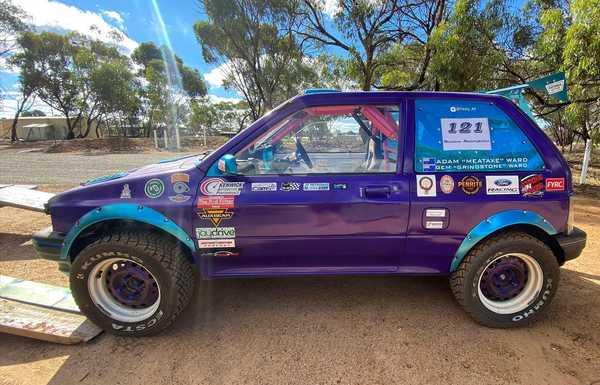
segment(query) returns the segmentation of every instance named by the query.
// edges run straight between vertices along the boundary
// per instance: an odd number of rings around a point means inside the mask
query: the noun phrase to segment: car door
[[[239,168],[239,175],[205,179],[200,185],[199,214],[197,219],[198,241],[204,243],[204,254],[209,257],[208,270],[210,275],[247,275],[392,272],[397,270],[403,251],[409,212],[409,179],[399,170],[405,131],[401,130],[400,105],[396,103],[383,105],[322,106],[304,108],[263,131],[234,154]],[[211,200],[222,201],[213,212],[219,219],[205,215]]]

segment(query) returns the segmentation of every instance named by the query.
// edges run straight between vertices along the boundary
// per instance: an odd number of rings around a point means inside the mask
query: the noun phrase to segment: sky
[[[218,66],[205,63],[202,57],[200,46],[193,31],[193,24],[204,17],[196,0],[16,0],[12,0],[14,4],[18,5],[30,16],[29,23],[39,31],[50,31],[62,33],[76,31],[101,40],[110,41],[109,32],[116,30],[121,32],[123,37],[118,46],[123,53],[131,53],[141,42],[152,41],[158,44],[170,44],[174,52],[183,59],[186,65],[198,69],[204,77],[208,87],[209,97],[215,101],[226,100],[235,101],[241,98],[233,91],[224,89],[221,85],[222,77]],[[8,92],[9,99],[17,96],[17,75],[14,71],[8,70],[0,64],[0,86]],[[0,108],[0,117],[13,117],[15,100],[5,100]],[[41,104],[36,104],[35,108],[39,108],[48,112],[48,108]]]

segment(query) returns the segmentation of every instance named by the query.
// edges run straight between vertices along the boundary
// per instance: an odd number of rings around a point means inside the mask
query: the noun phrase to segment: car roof
[[[326,97],[330,102],[341,101],[347,101],[353,98],[392,98],[396,97],[419,98],[439,98],[462,99],[473,99],[495,101],[501,99],[507,99],[502,96],[477,92],[460,92],[438,91],[342,91],[331,89],[309,89],[302,94],[295,97],[291,100],[308,102],[312,101],[321,100]]]

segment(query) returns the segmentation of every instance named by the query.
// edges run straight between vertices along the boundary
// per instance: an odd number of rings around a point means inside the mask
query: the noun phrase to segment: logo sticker
[[[212,240],[198,240],[198,247],[202,249],[213,248],[235,248],[235,240],[233,239],[216,239]]]
[[[120,199],[131,199],[131,191],[129,185],[130,184],[124,184],[123,187],[122,191],[120,195]]]
[[[332,186],[333,189],[336,190],[347,190],[348,186],[346,183],[333,183]]]
[[[436,158],[429,157],[425,157],[421,159],[422,161],[422,168],[424,172],[429,172],[436,171]]]
[[[436,182],[436,175],[416,175],[417,187],[417,196],[422,197],[434,197],[437,195]]]
[[[329,191],[330,189],[330,184],[328,183],[304,183],[303,186],[303,190],[306,191]]]
[[[533,174],[526,177],[522,178],[520,184],[520,188],[521,192],[524,197],[539,197],[543,196],[544,192],[544,179],[543,175],[537,174]]]
[[[518,195],[520,191],[519,190],[519,180],[518,176],[514,175],[507,176],[503,175],[504,176],[486,176],[486,195]]]
[[[226,219],[231,219],[234,213],[227,209],[223,209],[219,208],[213,209],[208,208],[206,209],[202,209],[199,213],[198,211],[198,216],[202,219],[211,221],[215,227],[219,226],[222,220]]]
[[[270,182],[268,183],[252,183],[251,186],[251,191],[256,192],[262,192],[277,191],[277,183],[275,182]]]
[[[473,195],[479,192],[480,188],[482,187],[482,183],[477,177],[471,176],[467,176],[462,179],[462,180],[458,182],[458,186],[462,189],[465,194],[469,195]]]
[[[239,195],[242,191],[244,186],[244,182],[227,182],[220,178],[208,178],[201,182],[199,187],[201,194],[206,195]]]
[[[440,188],[443,193],[448,194],[452,193],[454,189],[455,185],[454,179],[449,175],[445,175],[441,177],[440,182]]]
[[[234,227],[220,227],[216,228],[196,228],[196,237],[199,239],[226,239],[235,238],[236,232]]]
[[[545,190],[548,191],[564,191],[565,189],[565,179],[563,178],[546,178],[545,186]]]
[[[222,209],[234,208],[235,204],[235,196],[199,196],[195,206],[200,209],[211,208],[224,208]]]
[[[292,191],[296,191],[300,190],[301,185],[299,184],[301,183],[291,182],[283,182],[281,185],[281,191],[287,192]]]
[[[147,181],[144,188],[145,195],[149,198],[153,199],[157,199],[163,195],[165,189],[164,184],[160,179],[155,178]]]

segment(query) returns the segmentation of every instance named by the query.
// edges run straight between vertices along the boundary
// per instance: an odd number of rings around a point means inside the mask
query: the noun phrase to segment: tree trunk
[[[19,117],[21,112],[19,108],[15,114],[12,125],[11,130],[11,143],[13,143],[17,141],[18,140],[17,135],[17,125]]]

